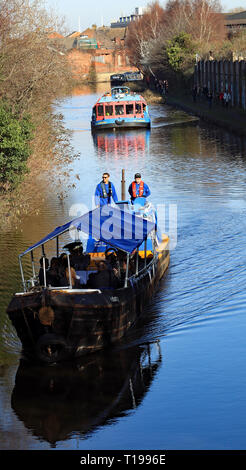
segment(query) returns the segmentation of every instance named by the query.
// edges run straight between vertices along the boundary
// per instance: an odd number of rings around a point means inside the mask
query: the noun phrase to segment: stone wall
[[[194,85],[200,88],[207,87],[213,94],[213,96],[217,96],[221,92],[229,91],[231,95],[231,105],[246,110],[246,64],[245,60],[237,61],[222,60],[220,61],[209,60],[205,61],[202,60],[197,62],[195,67],[194,80]]]

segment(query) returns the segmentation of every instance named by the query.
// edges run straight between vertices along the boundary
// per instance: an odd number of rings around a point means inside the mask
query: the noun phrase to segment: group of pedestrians
[[[145,77],[145,81],[148,88],[153,89],[153,88],[159,93],[164,96],[168,94],[168,80],[165,80],[159,79],[156,77],[152,75],[151,76],[147,75]]]
[[[219,100],[222,106],[227,107],[229,107],[229,105],[231,101],[231,95],[229,91],[224,91],[226,92],[221,92],[219,95]]]
[[[102,176],[102,180],[97,186],[95,192],[95,203],[97,207],[105,205],[111,204],[112,200],[116,203],[118,202],[118,197],[115,188],[114,184],[109,180],[110,175],[108,172],[104,172]],[[128,191],[130,195],[131,200],[132,204],[138,197],[148,197],[151,193],[149,188],[147,184],[142,181],[140,173],[136,173],[133,182],[129,186]]]
[[[168,93],[168,82],[167,80],[163,80],[155,78],[155,87],[158,92],[163,95],[167,95]]]
[[[198,100],[207,100],[210,109],[212,106],[212,102],[216,102],[227,108],[230,106],[231,100],[231,94],[229,90],[223,91],[222,91],[218,94],[213,95],[212,91],[207,88],[206,86],[201,89],[200,87],[194,86],[191,91],[193,102],[195,102]]]

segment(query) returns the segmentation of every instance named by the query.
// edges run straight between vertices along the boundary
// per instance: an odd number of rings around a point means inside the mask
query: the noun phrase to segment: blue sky
[[[101,26],[103,24],[109,26],[111,21],[118,18],[123,14],[129,14],[133,13],[136,7],[143,7],[151,3],[149,0],[124,0],[120,3],[114,0],[45,0],[47,7],[50,7],[55,10],[58,15],[65,18],[67,27],[69,31],[78,30],[80,23],[81,31],[82,31],[93,24],[97,24],[97,26]],[[246,8],[246,0],[220,0],[224,11],[228,11],[230,9],[241,6]],[[164,6],[165,4],[165,0],[160,0],[160,4]]]

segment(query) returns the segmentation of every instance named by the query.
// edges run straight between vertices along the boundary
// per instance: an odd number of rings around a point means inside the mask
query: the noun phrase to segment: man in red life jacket
[[[149,188],[148,185],[141,180],[141,175],[140,173],[136,173],[135,176],[135,181],[132,182],[129,187],[128,191],[131,197],[131,202],[134,202],[136,198],[141,197],[148,197],[151,193]]]

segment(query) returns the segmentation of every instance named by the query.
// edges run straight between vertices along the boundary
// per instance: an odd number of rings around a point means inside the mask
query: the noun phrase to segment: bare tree
[[[32,169],[31,174],[54,162],[62,162],[73,155],[73,151],[69,143],[69,138],[62,122],[62,117],[53,113],[52,108],[53,101],[67,91],[68,84],[72,86],[73,82],[70,66],[66,56],[56,43],[51,42],[50,33],[57,30],[62,31],[63,25],[58,18],[46,11],[43,0],[0,0],[0,108],[8,110],[9,122],[19,123],[27,123],[33,128],[32,141],[27,142],[31,149],[31,155],[28,159],[28,165]],[[18,167],[8,159],[8,163],[11,167],[12,182],[21,170],[26,171],[24,164]],[[15,140],[20,147],[25,144],[26,127],[21,139],[17,131],[14,136]],[[2,151],[2,163],[4,166],[6,153]],[[6,185],[0,189],[0,199],[1,197],[1,190],[10,188]],[[4,174],[3,165],[0,169],[0,176]],[[13,158],[16,153],[15,145],[13,145]]]
[[[41,0],[0,0],[0,25],[3,25],[0,31],[0,79],[1,93],[8,101],[12,106],[12,108],[22,112],[28,111],[43,107],[57,96],[58,92],[71,76],[70,69],[66,58],[62,51],[51,46],[49,38],[50,31],[54,30],[57,23],[57,19],[50,16],[45,9]]]
[[[127,33],[126,44],[131,62],[135,65],[141,70],[143,70],[149,61],[150,57],[150,52],[154,42],[158,39],[161,31],[165,13],[163,8],[159,4],[158,2],[153,2],[155,3],[150,4],[147,10],[140,19],[137,20],[130,25]]]
[[[151,4],[145,14],[137,21],[131,24],[127,36],[127,45],[132,63],[143,71],[151,71],[160,69],[165,70],[168,65],[166,52],[167,42],[184,33],[189,35],[193,44],[196,44],[196,52],[202,55],[215,47],[215,44],[222,43],[226,35],[223,16],[221,12],[221,6],[218,0],[168,0],[165,9],[160,6],[158,2]]]
[[[222,41],[225,37],[225,29],[223,16],[221,12],[221,6],[218,0],[169,0],[166,6],[166,21],[165,26],[167,35],[170,36],[184,32],[190,34],[195,41],[197,41],[203,47],[212,42],[220,40]]]

